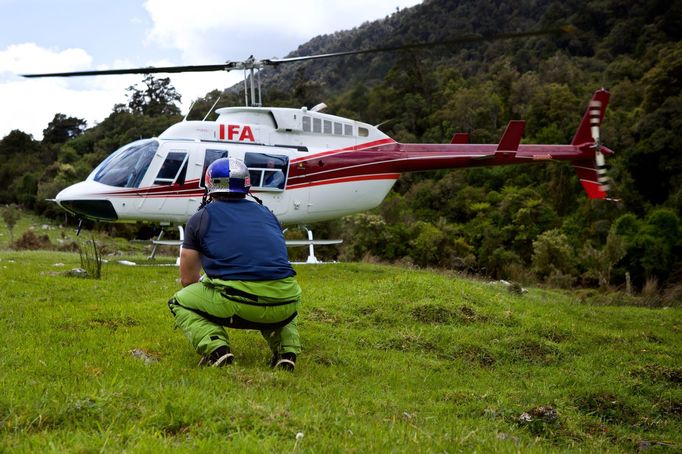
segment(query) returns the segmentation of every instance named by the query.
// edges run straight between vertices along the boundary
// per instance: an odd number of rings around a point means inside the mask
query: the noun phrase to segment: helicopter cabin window
[[[200,181],[200,186],[204,188],[206,187],[204,180],[205,173],[209,165],[218,159],[223,158],[228,158],[228,151],[226,150],[207,149],[205,153],[203,168]]]
[[[352,136],[353,134],[353,127],[352,125],[344,124],[344,135],[347,136]]]
[[[114,152],[93,171],[93,180],[100,183],[112,186],[135,188],[139,186],[158,148],[159,144],[155,139],[147,139],[134,142]]]
[[[289,161],[288,157],[284,155],[277,155],[261,153],[252,153],[246,152],[244,161],[250,172],[251,184],[251,188],[256,188],[260,191],[279,191],[284,190]]]
[[[353,129],[352,125],[345,124],[338,122],[333,122],[330,120],[323,120],[319,118],[313,118],[309,116],[302,116],[302,128],[303,132],[324,133],[322,134],[353,136]]]
[[[185,177],[187,166],[186,164],[187,152],[169,152],[156,177],[154,183],[156,185],[171,185],[177,181],[178,184],[183,184]]]
[[[362,137],[367,137],[369,134],[368,128],[360,127],[358,129],[358,135]]]

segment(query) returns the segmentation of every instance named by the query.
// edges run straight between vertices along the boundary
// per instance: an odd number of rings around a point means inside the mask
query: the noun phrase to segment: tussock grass
[[[80,266],[78,253],[3,250],[0,254],[1,303],[0,310],[0,452],[176,452],[461,452],[632,451],[646,440],[659,452],[674,451],[682,447],[682,312],[679,308],[661,309],[591,305],[569,293],[534,289],[523,295],[511,293],[503,286],[439,273],[368,264],[343,264],[296,267],[305,294],[300,326],[305,348],[294,374],[272,371],[265,366],[270,355],[258,332],[230,331],[236,364],[221,370],[197,367],[198,358],[179,331],[174,329],[165,301],[178,289],[176,267],[125,267],[112,261],[103,265],[102,280],[68,278],[63,271]]]

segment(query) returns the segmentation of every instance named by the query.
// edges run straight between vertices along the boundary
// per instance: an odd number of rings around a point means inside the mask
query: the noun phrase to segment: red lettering
[[[239,138],[240,141],[248,140],[252,142],[256,141],[251,130],[250,126],[244,126],[244,127]]]
[[[237,134],[239,130],[239,126],[237,125],[228,125],[228,140],[233,140],[233,137]]]
[[[248,141],[255,142],[255,138],[251,127],[247,125],[243,127],[239,125],[229,125],[219,124],[219,140],[226,140],[225,133],[225,129],[227,129],[227,140],[230,141],[234,140],[243,141]]]

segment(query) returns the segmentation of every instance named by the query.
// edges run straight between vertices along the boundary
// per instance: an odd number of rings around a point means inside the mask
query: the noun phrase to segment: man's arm
[[[199,281],[201,268],[200,254],[197,250],[182,248],[180,255],[180,280],[183,287],[185,287]]]

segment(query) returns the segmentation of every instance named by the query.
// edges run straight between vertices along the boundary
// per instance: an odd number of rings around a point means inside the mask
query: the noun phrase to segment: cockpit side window
[[[228,158],[228,151],[226,150],[207,149],[205,153],[205,157],[200,182],[200,186],[205,188],[204,178],[206,171],[210,164],[218,159],[223,158]]]
[[[150,139],[151,140],[138,141],[124,147],[115,152],[102,162],[94,172],[93,180],[103,184],[112,186],[134,188],[139,186],[160,144],[156,140]]]
[[[182,152],[173,151],[169,152],[155,179],[154,184],[159,185],[170,185],[176,182],[176,177],[180,174],[183,169],[186,169],[186,162],[187,152]],[[184,178],[182,178],[183,181],[178,181],[179,184],[185,183],[184,182]]]

